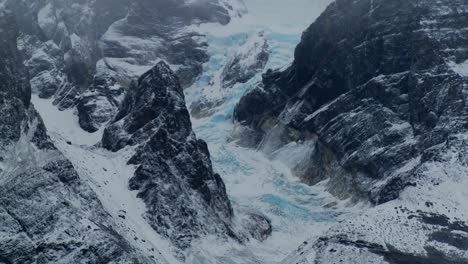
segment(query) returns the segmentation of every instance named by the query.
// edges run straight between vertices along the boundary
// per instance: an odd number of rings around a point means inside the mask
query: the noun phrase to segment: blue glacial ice
[[[207,36],[211,58],[204,66],[204,71],[198,82],[185,91],[188,105],[204,97],[222,99],[223,103],[216,108],[216,113],[206,118],[192,120],[194,129],[198,137],[204,139],[208,143],[214,168],[223,178],[236,215],[241,215],[247,212],[255,212],[265,216],[272,222],[273,236],[262,243],[252,241],[246,248],[216,244],[219,252],[214,249],[214,243],[200,243],[198,251],[193,253],[188,259],[193,262],[204,263],[260,263],[275,263],[282,259],[304,241],[312,237],[318,236],[348,213],[341,209],[333,209],[323,206],[337,201],[325,191],[323,186],[307,186],[294,177],[284,161],[268,159],[265,154],[251,149],[242,148],[228,141],[233,128],[232,115],[235,105],[244,93],[261,80],[261,73],[245,84],[239,84],[231,89],[222,89],[219,85],[219,76],[226,61],[227,51],[237,47],[245,42],[251,34],[255,34],[261,30],[265,32],[269,45],[270,59],[265,69],[284,68],[292,62],[295,47],[300,40],[300,31],[290,32],[267,27],[266,24],[255,27],[249,27],[247,31],[228,33],[229,27],[221,34],[214,33],[221,29],[211,27],[204,32]],[[226,254],[231,255],[232,259],[239,259],[231,262],[226,260]],[[327,1],[318,1],[323,9]],[[263,0],[256,0],[252,2],[259,3]]]

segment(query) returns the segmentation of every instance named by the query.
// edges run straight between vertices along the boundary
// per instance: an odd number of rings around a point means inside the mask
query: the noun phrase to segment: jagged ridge
[[[168,237],[178,246],[182,248],[188,247],[193,239],[207,233],[224,235],[228,234],[233,235],[231,230],[230,223],[233,212],[225,188],[224,184],[219,175],[213,172],[207,146],[205,142],[196,138],[191,127],[190,117],[185,105],[183,90],[177,78],[167,64],[160,62],[131,85],[130,91],[123,103],[120,111],[110,126],[106,128],[103,137],[102,143],[105,148],[116,151],[127,146],[137,146],[134,156],[128,162],[138,166],[134,176],[130,181],[129,187],[133,190],[138,190],[138,196],[146,203],[147,209],[146,219],[156,231]]]

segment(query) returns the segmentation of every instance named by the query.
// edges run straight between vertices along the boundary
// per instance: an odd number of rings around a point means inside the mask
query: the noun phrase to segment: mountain
[[[306,162],[290,164],[295,173],[306,183],[313,184],[326,180],[328,190],[339,198],[370,202],[374,207],[363,214],[340,224],[316,240],[306,242],[284,263],[384,263],[466,263],[466,212],[463,189],[458,185],[466,183],[467,165],[468,94],[467,49],[468,2],[464,0],[456,1],[423,1],[337,0],[304,32],[300,43],[295,50],[295,61],[286,70],[268,70],[263,76],[263,81],[242,97],[235,110],[234,119],[240,125],[241,143],[257,147],[272,157],[288,149],[291,144],[304,146],[303,158]]]
[[[221,75],[222,87],[225,88],[229,88],[238,83],[245,83],[254,77],[257,73],[262,71],[266,65],[269,57],[267,41],[264,36],[264,32],[259,32],[259,33],[251,37],[238,49],[228,54],[228,61],[224,67]]]
[[[228,23],[232,16],[242,15],[242,5],[236,1],[210,0],[187,1],[183,0],[134,1],[126,0],[111,1],[107,0],[88,0],[79,2],[66,0],[49,1],[11,0],[4,2],[5,7],[13,10],[19,22],[21,33],[19,46],[31,76],[32,90],[43,98],[54,98],[54,103],[61,110],[76,107],[79,113],[80,126],[87,131],[94,132],[98,130],[116,114],[130,82],[148,70],[158,61],[164,60],[174,68],[184,87],[191,85],[201,72],[203,63],[207,61],[209,57],[205,50],[207,44],[203,36],[190,29],[191,25],[209,22]]]
[[[468,13],[468,0],[297,0],[293,1],[235,0],[0,0],[0,263],[191,263],[195,264],[328,263],[468,263],[468,130]]]
[[[105,1],[85,1],[74,3],[63,0],[46,2],[26,1],[3,1],[0,6],[1,61],[0,66],[2,116],[0,122],[1,139],[0,144],[0,214],[3,221],[0,230],[0,263],[178,263],[184,260],[184,252],[195,240],[210,235],[243,243],[252,238],[265,239],[272,229],[263,217],[251,213],[249,223],[234,226],[232,209],[222,178],[213,171],[207,144],[194,135],[182,88],[196,78],[203,62],[209,58],[200,37],[186,30],[188,26],[203,22],[227,23],[235,10],[225,2],[201,1],[120,1],[112,4]],[[33,106],[44,115],[45,123]],[[96,131],[99,125],[99,131],[93,134],[83,130]],[[93,140],[101,134],[101,140]],[[98,125],[92,129],[87,125]]]
[[[55,146],[49,137],[43,122],[31,103],[31,90],[27,73],[17,49],[17,38],[19,34],[13,14],[3,10],[0,13],[0,98],[0,107],[1,111],[0,124],[0,257],[0,263],[130,263],[167,263],[163,257],[156,254],[153,259],[141,252],[128,240],[114,229],[115,223],[105,210],[97,196],[88,185],[84,183],[71,163]]]
[[[102,141],[103,147],[113,151],[117,151],[127,146],[137,146],[134,155],[129,159],[129,163],[137,166],[134,176],[129,180],[129,189],[138,191],[138,195],[146,204],[146,218],[150,225],[158,232],[170,238],[174,244],[182,248],[188,248],[194,238],[198,238],[202,234],[221,234],[235,236],[231,226],[231,220],[233,213],[223,182],[219,175],[214,173],[211,164],[210,156],[205,142],[197,139],[191,128],[190,116],[185,104],[183,91],[178,79],[166,63],[160,62],[131,85],[129,92],[124,100],[120,111],[109,126],[105,129]]]

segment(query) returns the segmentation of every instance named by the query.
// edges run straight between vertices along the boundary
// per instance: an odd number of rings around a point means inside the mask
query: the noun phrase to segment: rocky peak
[[[219,175],[213,172],[208,150],[206,143],[196,138],[191,127],[190,117],[185,105],[183,91],[177,77],[165,62],[159,62],[156,66],[144,74],[133,84],[123,103],[120,111],[110,126],[105,129],[102,143],[105,148],[116,151],[127,146],[136,146],[135,155],[128,162],[138,167],[129,184],[130,188],[138,191],[138,197],[144,201],[147,207],[146,219],[155,230],[171,239],[178,247],[185,248],[189,246],[192,240],[203,234],[218,234],[222,236],[233,234],[230,228],[230,223],[233,212],[223,183]]]
[[[103,146],[108,149],[116,151],[128,145],[134,145],[144,143],[150,135],[154,133],[156,129],[163,127],[167,129],[171,133],[176,133],[182,137],[187,137],[191,132],[191,125],[190,120],[185,108],[183,91],[177,78],[167,64],[163,62],[159,62],[156,66],[144,74],[136,81],[132,83],[127,95],[122,103],[121,109],[115,117],[112,125],[105,129],[103,140]],[[119,133],[114,135],[115,129],[119,125]]]
[[[456,73],[448,63],[456,61],[460,63],[466,61],[466,54],[457,50],[466,50],[466,4],[462,1],[444,1],[437,6],[430,1],[356,1],[340,0],[331,4],[323,14],[304,32],[301,42],[296,49],[294,63],[284,71],[270,71],[265,75],[263,84],[249,91],[240,101],[235,112],[236,120],[253,128],[264,146],[274,144],[280,147],[286,142],[311,138],[310,134],[316,135],[320,142],[317,152],[333,154],[339,164],[340,172],[335,171],[327,176],[317,176],[317,165],[322,172],[329,170],[318,163],[313,169],[300,172],[307,181],[314,182],[335,175],[349,174],[352,179],[363,177],[357,184],[358,193],[362,194],[370,190],[371,200],[383,202],[396,198],[398,191],[413,183],[406,176],[402,179],[392,173],[427,148],[444,142],[449,134],[466,130],[466,108],[465,102],[466,78]],[[343,194],[343,188],[354,193],[347,184],[334,183],[332,188]],[[369,181],[379,186],[376,190]],[[324,159],[322,154],[319,159],[311,164]],[[439,26],[446,29],[441,32]]]

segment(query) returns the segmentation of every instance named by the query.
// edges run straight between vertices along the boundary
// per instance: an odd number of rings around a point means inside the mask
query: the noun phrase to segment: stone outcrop
[[[296,49],[294,63],[284,71],[270,70],[263,76],[263,83],[249,91],[237,105],[234,117],[239,124],[240,143],[253,145],[275,158],[279,155],[286,156],[291,142],[302,148],[300,162],[289,161],[294,172],[305,182],[311,184],[326,180],[328,190],[340,198],[369,201],[374,205],[363,213],[343,221],[317,239],[306,241],[282,263],[467,263],[466,209],[462,206],[466,191],[458,186],[466,184],[468,150],[467,146],[468,120],[468,73],[466,69],[468,57],[468,2],[464,0],[452,1],[432,1],[338,0],[331,4],[326,10],[304,33]]]
[[[235,120],[255,135],[257,145],[271,152],[293,141],[315,141],[314,150],[310,157],[308,168],[303,168],[299,176],[311,184],[330,177],[330,190],[336,194],[345,197],[350,195],[368,199],[377,204],[395,199],[404,187],[415,185],[411,170],[401,171],[412,161],[433,147],[446,142],[450,135],[466,132],[467,126],[466,86],[467,76],[453,69],[467,61],[466,12],[466,1],[446,1],[436,5],[429,1],[336,1],[303,34],[301,43],[296,47],[294,63],[284,71],[268,71],[263,77],[263,83],[249,91],[240,101],[235,111]]]
[[[122,103],[121,109],[109,127],[105,129],[101,145],[109,150],[116,151],[128,146],[136,148],[135,154],[130,158],[129,163],[138,167],[129,184],[131,190],[138,190],[138,195],[145,203],[147,208],[146,219],[155,230],[171,239],[179,248],[185,248],[189,246],[191,241],[203,234],[217,234],[223,236],[235,236],[231,229],[232,208],[226,193],[225,186],[219,175],[213,172],[207,145],[204,141],[197,139],[192,130],[189,113],[186,108],[182,88],[177,77],[164,62],[160,62],[131,85],[131,89]]]

